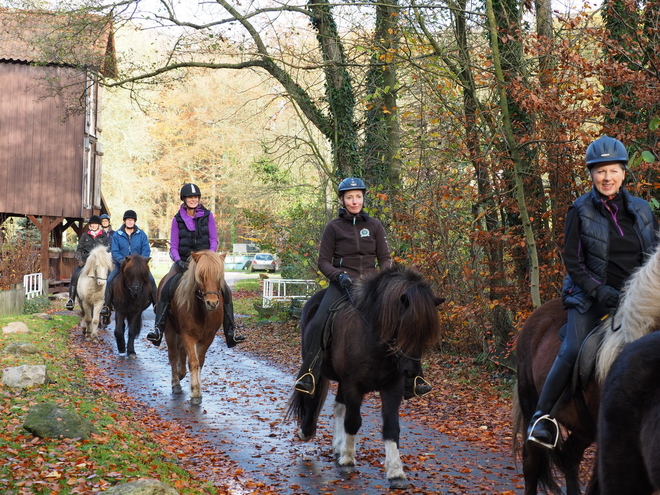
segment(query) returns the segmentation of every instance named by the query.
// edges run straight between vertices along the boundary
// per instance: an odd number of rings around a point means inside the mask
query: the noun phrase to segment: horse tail
[[[318,385],[317,390],[314,396],[294,390],[288,404],[285,420],[295,418],[298,420],[299,428],[298,434],[301,440],[307,441],[312,439],[316,433],[318,419],[326,399],[329,387],[329,380],[321,375]]]
[[[514,386],[513,393],[512,416],[512,457],[517,466],[517,455],[521,448],[519,441],[519,435],[523,436],[523,416],[518,395],[518,390],[517,386]]]

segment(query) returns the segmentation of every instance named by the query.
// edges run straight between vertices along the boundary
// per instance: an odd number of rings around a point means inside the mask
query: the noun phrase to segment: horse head
[[[137,255],[130,255],[125,257],[120,266],[120,270],[124,284],[129,291],[131,297],[135,299],[140,298],[144,286],[149,284],[149,272],[148,263],[150,259]]]
[[[221,255],[211,251],[205,250],[191,254],[189,269],[185,274],[177,293],[181,290],[189,292],[194,292],[195,297],[203,301],[206,311],[214,311],[219,307],[222,299],[222,288],[224,284],[224,261],[226,254]],[[194,283],[194,291],[190,290]]]
[[[83,268],[83,272],[81,275],[95,279],[97,286],[101,286],[105,285],[110,272],[112,269],[112,259],[110,254],[105,246],[98,246],[91,251]]]

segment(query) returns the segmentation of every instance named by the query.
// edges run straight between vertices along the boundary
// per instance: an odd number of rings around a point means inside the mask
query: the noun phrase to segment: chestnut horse
[[[420,374],[422,353],[427,347],[436,343],[441,336],[437,307],[444,299],[437,298],[428,283],[415,270],[396,266],[356,282],[348,303],[337,308],[330,335],[326,334],[326,344],[317,391],[313,397],[295,390],[290,400],[287,417],[296,417],[299,422],[299,437],[306,442],[314,437],[319,415],[325,401],[330,379],[339,383],[333,411],[335,419],[333,447],[340,466],[355,466],[355,448],[356,436],[361,424],[360,408],[365,394],[372,391],[380,392],[383,423],[382,435],[386,456],[384,465],[391,488],[403,488],[408,485],[399,453],[399,408],[403,398],[405,378]],[[309,344],[306,332],[322,298],[322,291],[316,293],[305,305],[301,316],[302,350],[305,356]]]
[[[202,401],[200,374],[205,361],[206,352],[214,340],[217,331],[222,325],[224,316],[222,290],[224,282],[224,262],[225,256],[209,250],[204,250],[191,254],[188,268],[183,275],[171,301],[171,314],[165,324],[165,337],[168,347],[168,355],[172,373],[172,393],[177,394],[182,393],[181,381],[186,375],[188,366],[190,373],[191,401],[192,405],[200,405]],[[159,296],[167,280],[164,277],[159,286]]]
[[[152,303],[152,289],[150,271],[148,263],[150,259],[137,255],[130,255],[125,257],[121,264],[120,269],[112,284],[113,302],[115,310],[115,336],[119,353],[126,352],[128,357],[136,357],[134,342],[139,335],[142,327],[142,313]],[[125,322],[128,322],[128,343],[125,339]]]
[[[625,344],[629,343],[660,327],[660,248],[656,250],[648,259],[629,279],[622,291],[617,312],[601,324],[598,330],[604,336],[597,355],[596,372],[577,392],[569,387],[554,409],[553,414],[566,433],[555,450],[550,451],[532,442],[526,442],[526,433],[532,416],[535,411],[541,389],[560,347],[559,331],[568,318],[560,299],[551,300],[535,310],[526,321],[518,337],[516,352],[518,382],[513,407],[513,440],[514,454],[518,448],[519,435],[523,441],[522,455],[525,484],[525,495],[536,495],[538,487],[554,493],[561,493],[553,474],[553,467],[557,468],[566,478],[566,495],[580,495],[579,468],[584,452],[596,439],[601,387],[611,365]],[[586,493],[598,493],[595,467]]]

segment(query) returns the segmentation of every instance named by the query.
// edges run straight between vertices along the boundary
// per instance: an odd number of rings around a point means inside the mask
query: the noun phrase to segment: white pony
[[[85,264],[82,268],[76,287],[77,291],[77,298],[81,309],[80,316],[82,317],[81,326],[85,340],[98,342],[98,331],[100,312],[104,302],[105,289],[108,276],[113,267],[112,256],[105,246],[100,245],[94,248],[90,253]]]
[[[608,319],[599,326],[605,329],[604,339],[599,351],[596,366],[597,379],[599,383],[603,383],[612,364],[622,349],[624,345],[638,339],[651,332],[660,328],[660,244],[653,254],[629,279],[622,291],[619,306],[612,320]]]

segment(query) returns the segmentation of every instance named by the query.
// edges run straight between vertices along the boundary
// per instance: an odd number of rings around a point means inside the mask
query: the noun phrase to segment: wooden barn
[[[0,225],[11,217],[26,217],[37,226],[41,234],[40,261],[43,278],[58,281],[70,274],[62,272],[62,259],[49,262],[49,247],[61,248],[63,232],[71,227],[79,236],[91,215],[107,212],[101,190],[102,157],[100,103],[101,94],[100,77],[115,77],[116,65],[112,25],[109,20],[95,16],[77,16],[40,12],[0,9]]]

